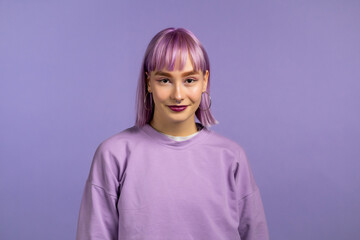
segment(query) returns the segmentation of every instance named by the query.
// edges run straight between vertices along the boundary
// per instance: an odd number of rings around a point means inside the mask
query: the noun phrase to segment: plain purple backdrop
[[[0,106],[1,110],[0,181],[0,239],[8,240],[27,239],[74,239],[81,197],[94,152],[99,143],[108,137],[133,125],[135,120],[135,93],[141,61],[146,47],[155,33],[167,27],[184,27],[194,32],[206,48],[210,57],[212,110],[220,124],[211,128],[238,142],[246,151],[262,195],[269,226],[270,236],[273,240],[334,239],[355,240],[360,234],[360,1],[320,1],[314,0],[300,1],[164,1],[116,1],[84,0],[80,1],[0,0]]]

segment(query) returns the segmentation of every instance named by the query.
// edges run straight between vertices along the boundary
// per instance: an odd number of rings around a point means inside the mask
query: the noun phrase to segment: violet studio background
[[[211,85],[212,111],[220,123],[212,129],[235,140],[244,147],[261,191],[268,222],[271,240],[328,239],[354,240],[360,235],[360,178],[358,173],[360,166],[360,1],[247,1],[99,1],[20,1],[0,0],[0,108],[1,112],[0,157],[0,239],[74,239],[81,197],[94,152],[99,143],[108,137],[134,124],[134,106],[136,85],[142,59],[146,46],[155,33],[169,26],[188,28],[196,34],[209,53],[211,64]]]

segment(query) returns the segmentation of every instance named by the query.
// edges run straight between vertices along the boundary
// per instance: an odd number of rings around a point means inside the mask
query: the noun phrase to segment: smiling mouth
[[[173,111],[179,112],[185,110],[187,107],[187,105],[174,105],[170,106],[167,106]]]

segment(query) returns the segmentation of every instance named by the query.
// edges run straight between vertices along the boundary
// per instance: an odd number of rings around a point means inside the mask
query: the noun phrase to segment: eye
[[[158,80],[158,82],[160,82],[162,84],[166,84],[166,81],[169,81],[169,79],[165,78],[163,79]]]
[[[194,83],[198,80],[190,78],[189,78],[185,80],[188,81],[186,82],[192,84],[190,83]]]

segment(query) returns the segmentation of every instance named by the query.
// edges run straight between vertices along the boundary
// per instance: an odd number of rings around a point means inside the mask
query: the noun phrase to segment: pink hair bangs
[[[155,40],[150,43],[150,50],[148,56],[145,67],[149,72],[162,69],[165,67],[169,71],[173,71],[175,66],[175,62],[180,54],[180,70],[182,70],[186,62],[187,58],[189,54],[195,71],[201,70],[204,74],[206,70],[208,70],[204,54],[201,48],[201,44],[197,39],[192,33],[185,30],[186,29],[180,30],[176,31],[171,31],[167,34],[161,36],[155,36]],[[152,44],[154,48],[151,48]]]

